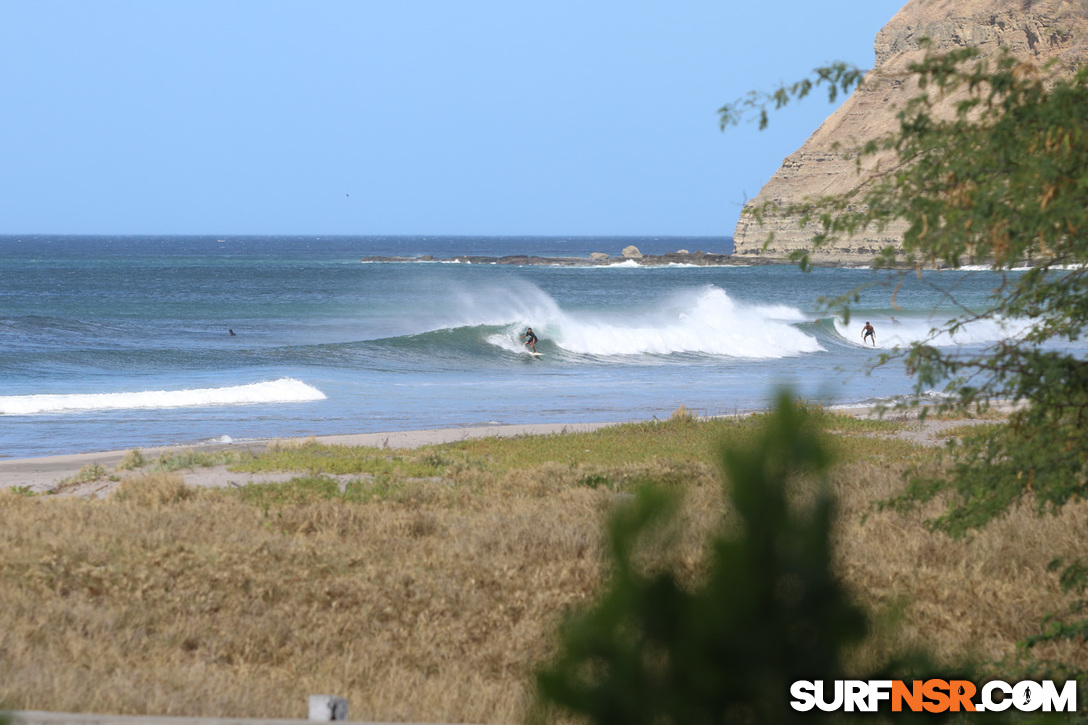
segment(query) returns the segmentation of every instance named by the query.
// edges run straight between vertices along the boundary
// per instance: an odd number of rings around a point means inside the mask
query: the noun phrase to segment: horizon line
[[[720,234],[668,234],[652,233],[630,234],[569,234],[497,233],[480,234],[468,233],[324,233],[302,232],[250,232],[229,234],[206,232],[0,232],[0,237],[32,237],[55,236],[78,237],[133,237],[137,236],[168,237],[244,238],[273,236],[288,237],[431,237],[464,238],[711,238],[732,239],[734,235]]]

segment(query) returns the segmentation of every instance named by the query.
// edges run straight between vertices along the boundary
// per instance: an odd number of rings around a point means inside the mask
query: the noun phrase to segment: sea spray
[[[604,357],[639,355],[704,354],[746,359],[771,359],[822,351],[822,347],[816,339],[793,326],[790,321],[806,319],[800,311],[780,305],[764,309],[735,302],[724,289],[714,286],[680,291],[657,304],[637,309],[591,314],[563,313],[547,328],[538,331],[542,338],[550,339],[561,349],[571,353]],[[495,343],[507,348],[508,341],[500,340]]]

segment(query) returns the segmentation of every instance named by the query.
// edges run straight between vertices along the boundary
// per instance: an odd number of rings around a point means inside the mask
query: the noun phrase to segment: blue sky
[[[719,131],[716,109],[750,91],[797,80],[814,67],[839,59],[870,68],[874,35],[902,7],[902,0],[843,0],[833,4],[795,1],[629,0],[381,0],[288,2],[281,0],[6,0],[0,13],[0,233],[184,234],[731,235],[745,197],[751,197],[832,109],[816,97],[775,115],[767,132],[748,126]]]

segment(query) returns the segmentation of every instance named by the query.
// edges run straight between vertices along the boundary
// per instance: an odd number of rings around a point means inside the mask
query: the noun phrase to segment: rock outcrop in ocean
[[[910,0],[875,37],[875,65],[863,83],[816,131],[798,151],[786,158],[774,176],[747,205],[746,209],[770,201],[787,204],[827,195],[845,193],[867,182],[846,150],[896,129],[896,113],[917,91],[906,72],[908,65],[925,56],[918,40],[929,37],[937,53],[968,45],[979,47],[985,55],[995,55],[1004,47],[1022,59],[1040,65],[1055,58],[1057,72],[1071,74],[1082,67],[1088,54],[1088,6],[1080,0]],[[783,259],[796,249],[810,249],[813,228],[801,228],[796,217],[765,218],[763,226],[745,212],[734,231],[735,255],[739,258]],[[891,227],[878,234],[873,229],[835,242],[813,253],[814,262],[849,265],[872,259],[884,246],[900,244],[903,228]],[[762,247],[773,231],[773,240],[765,251]],[[798,77],[811,69],[798,69]]]

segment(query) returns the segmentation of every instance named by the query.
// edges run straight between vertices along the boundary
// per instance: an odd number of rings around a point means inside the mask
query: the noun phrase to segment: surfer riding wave
[[[531,327],[528,327],[525,334],[519,337],[519,340],[524,340],[525,347],[529,347],[534,354],[536,353],[535,345],[538,339]]]

